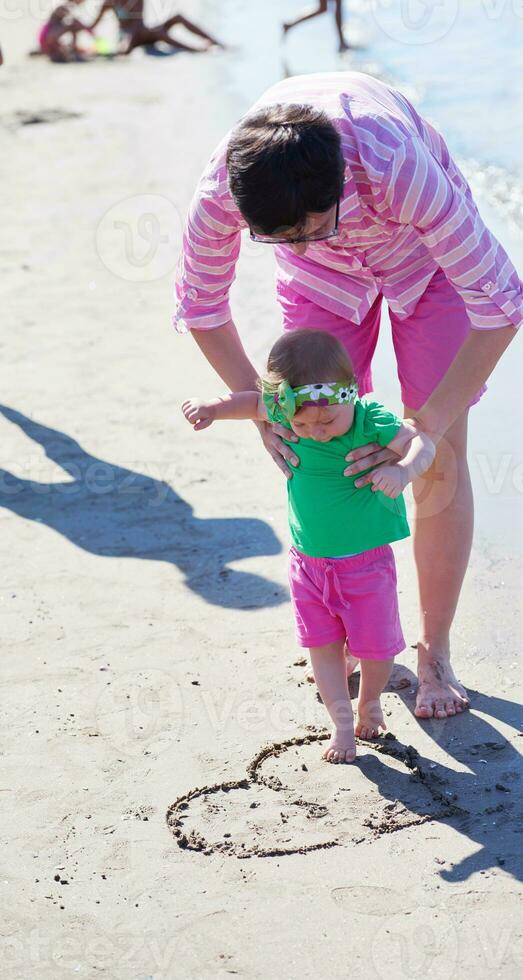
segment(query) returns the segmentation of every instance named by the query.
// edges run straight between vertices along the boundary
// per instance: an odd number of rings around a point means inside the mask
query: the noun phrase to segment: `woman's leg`
[[[474,510],[472,490],[467,460],[467,427],[468,411],[455,422],[439,445],[434,463],[428,471],[413,482],[414,508],[413,535],[414,557],[417,569],[420,610],[420,631],[418,645],[418,673],[419,683],[415,713],[420,718],[446,718],[464,710],[469,703],[465,690],[457,680],[450,664],[450,632],[470,554],[473,534]],[[415,410],[405,407],[405,417],[413,416]]]
[[[415,503],[413,529],[414,556],[417,569],[420,604],[420,633],[418,645],[418,686],[416,715],[421,718],[433,717],[442,719],[463,711],[469,703],[465,690],[457,680],[450,665],[450,632],[470,554],[473,528],[473,499],[467,460],[467,411],[455,422],[439,445],[432,468],[412,483]],[[434,276],[410,317],[400,320],[391,312],[393,336],[406,416],[412,415],[423,405],[444,375],[471,330],[464,302],[439,269]]]
[[[224,46],[215,38],[196,25],[195,23],[189,20],[182,15],[174,15],[157,28],[168,32],[172,27],[180,25],[193,34],[206,40],[210,43],[222,47]]]
[[[171,37],[168,31],[162,30],[158,32],[159,37],[156,39],[179,50],[194,53],[202,53],[206,51],[207,47],[195,47]]]
[[[129,44],[124,53],[129,53],[137,47],[152,45],[156,43],[164,43],[182,51],[193,53],[200,53],[206,51],[207,48],[199,48],[193,47],[183,42],[173,39],[163,27],[155,28],[151,28],[141,27],[133,32],[129,37]]]
[[[353,762],[356,756],[353,713],[348,688],[344,640],[340,640],[322,647],[311,648],[310,653],[314,674],[319,693],[333,723],[334,729],[328,745],[323,754],[323,758],[330,762]]]

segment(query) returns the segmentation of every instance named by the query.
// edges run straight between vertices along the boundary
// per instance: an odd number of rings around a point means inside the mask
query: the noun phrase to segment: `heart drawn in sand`
[[[168,809],[166,819],[179,848],[203,852],[206,856],[219,853],[240,858],[282,856],[351,844],[369,843],[383,835],[430,821],[467,813],[439,791],[437,777],[420,767],[418,752],[411,746],[404,746],[390,733],[371,743],[358,739],[358,744],[369,751],[349,766],[326,766],[313,751],[314,743],[329,738],[328,731],[311,730],[308,734],[265,746],[249,764],[244,778],[192,789],[178,798]],[[278,774],[278,765],[286,765],[285,783]]]

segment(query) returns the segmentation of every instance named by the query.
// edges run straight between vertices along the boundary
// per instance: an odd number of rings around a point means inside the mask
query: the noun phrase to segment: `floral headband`
[[[344,382],[310,384],[294,388],[286,381],[282,381],[275,392],[266,382],[262,382],[262,392],[267,404],[271,401],[278,406],[289,422],[300,408],[307,406],[324,407],[329,405],[348,404],[355,401],[358,394],[358,387],[354,380],[348,383]]]

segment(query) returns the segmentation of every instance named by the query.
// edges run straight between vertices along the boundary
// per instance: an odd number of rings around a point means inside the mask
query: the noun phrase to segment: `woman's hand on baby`
[[[182,411],[186,419],[193,427],[197,431],[203,430],[211,425],[215,418],[215,405],[198,399],[188,399],[182,405]]]
[[[409,481],[409,476],[407,471],[398,465],[390,465],[388,466],[382,466],[371,474],[372,490],[374,492],[380,491],[386,496],[393,499],[399,497]]]
[[[382,447],[377,443],[370,443],[366,445],[355,449],[345,458],[349,465],[344,471],[344,476],[356,475],[365,470],[378,466],[383,463],[389,463],[398,461],[398,454],[386,447]],[[372,482],[373,473],[366,473],[366,475],[355,481],[355,485],[358,489]]]
[[[259,430],[265,448],[276,464],[288,479],[292,477],[292,472],[287,464],[288,461],[294,466],[299,465],[299,459],[294,453],[291,447],[284,442],[282,437],[298,443],[298,437],[287,428],[277,424],[271,424],[260,422],[256,423]]]

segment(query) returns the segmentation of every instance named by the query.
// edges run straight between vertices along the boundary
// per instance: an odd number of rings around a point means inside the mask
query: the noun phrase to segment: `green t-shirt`
[[[343,471],[349,465],[344,458],[353,449],[375,441],[384,447],[393,440],[401,425],[401,420],[378,403],[356,400],[353,424],[348,432],[325,443],[302,437],[297,443],[290,443],[300,462],[287,482],[289,523],[293,544],[302,553],[316,557],[335,557],[364,551],[407,537],[410,533],[403,496],[393,499],[385,496],[381,491],[373,492],[370,484],[357,489],[353,483],[363,475],[344,476]],[[267,405],[270,420],[290,427],[277,405]]]

